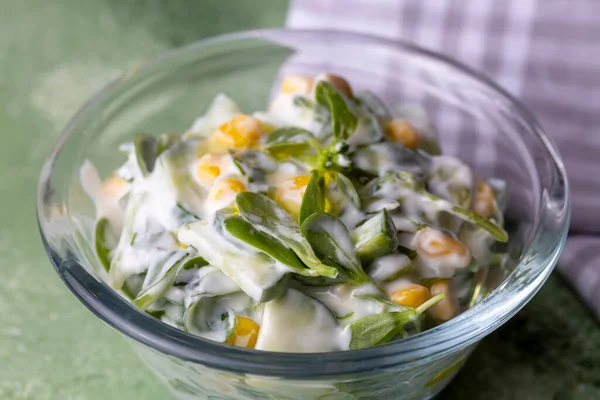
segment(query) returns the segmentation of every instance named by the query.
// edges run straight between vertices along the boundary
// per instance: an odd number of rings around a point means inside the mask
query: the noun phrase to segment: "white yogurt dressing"
[[[322,303],[307,296],[295,289],[289,288],[284,295],[265,304],[261,330],[258,336],[258,340],[255,349],[264,350],[296,353],[301,352],[325,352],[348,349],[350,340],[347,334],[341,330],[332,314]]]
[[[179,231],[178,238],[181,243],[192,246],[212,265],[220,269],[224,274],[230,278],[246,293],[257,301],[261,301],[267,294],[266,292],[274,288],[288,271],[288,268],[268,257],[263,253],[249,251],[240,245],[236,246],[225,238],[216,230],[211,222],[206,220],[196,222],[186,225]]]
[[[354,321],[372,314],[377,314],[383,312],[386,308],[383,303],[379,302],[368,297],[370,295],[380,296],[381,292],[372,284],[367,284],[366,288],[352,286],[345,284],[321,287],[303,287],[301,290],[308,295],[322,302],[333,314],[341,326],[345,326]]]
[[[468,209],[476,176],[467,165],[452,157],[427,154],[379,143],[373,145],[377,152],[352,160],[356,146],[369,146],[374,138],[365,118],[358,118],[358,126],[349,141],[351,153],[335,155],[332,160],[339,170],[367,167],[370,174],[377,172],[382,179],[377,186],[357,182],[357,176],[341,181],[332,178],[324,189],[326,208],[342,222],[327,222],[318,227],[336,242],[328,261],[336,260],[346,272],[363,262],[368,284],[334,283],[314,285],[295,276],[288,259],[286,264],[228,233],[222,224],[227,215],[241,216],[234,200],[240,191],[260,192],[279,202],[284,207],[271,210],[278,222],[270,230],[298,260],[316,259],[326,263],[322,255],[294,254],[288,241],[307,242],[298,228],[290,229],[289,221],[297,221],[308,178],[315,166],[310,159],[280,159],[280,154],[260,152],[265,135],[278,128],[293,126],[311,130],[322,147],[340,151],[342,144],[329,137],[331,133],[316,116],[315,83],[328,77],[324,75],[311,82],[311,89],[301,93],[279,93],[266,112],[258,111],[246,117],[257,119],[241,125],[235,135],[249,135],[243,130],[260,124],[266,130],[255,144],[249,136],[247,148],[230,148],[215,141],[214,130],[243,113],[232,99],[223,94],[216,97],[205,114],[197,119],[184,135],[157,157],[152,172],[138,166],[133,143],[121,147],[130,154],[128,160],[118,171],[119,178],[102,182],[92,163],[85,162],[79,173],[83,189],[96,204],[97,218],[107,218],[110,228],[120,235],[118,246],[108,249],[112,258],[109,282],[139,302],[140,293],[153,296],[154,303],[143,307],[171,325],[209,339],[224,342],[232,338],[242,316],[259,325],[255,349],[290,352],[323,352],[349,349],[353,323],[374,314],[405,310],[407,306],[392,304],[389,294],[417,285],[430,278],[453,278],[458,270],[489,263],[494,238],[485,231],[456,218],[444,216],[456,202]],[[388,209],[393,225],[386,223],[385,235],[398,235],[383,246],[357,252],[362,242],[354,243],[347,233],[383,209]],[[406,118],[423,136],[423,149],[437,155],[436,133],[423,110],[404,108],[396,111],[393,118]],[[261,217],[244,214],[245,221],[255,225],[263,223]],[[449,236],[460,243],[449,250],[441,245]],[[422,190],[427,190],[451,203],[440,202],[423,195]],[[468,294],[469,280],[460,282],[462,294]],[[417,255],[406,256],[411,249],[416,249]],[[168,260],[163,267],[155,260]]]
[[[391,253],[375,260],[369,267],[368,274],[376,283],[381,284],[402,274],[410,272],[413,267],[412,263],[409,257],[404,254],[398,253]]]
[[[428,187],[431,192],[437,196],[447,200],[452,201],[466,208],[470,207],[475,182],[475,178],[473,172],[465,163],[454,157],[441,155],[441,156],[432,157],[432,162],[430,176],[428,183]]]
[[[298,100],[296,100],[299,96],[295,94],[291,94],[279,93],[270,105],[268,115],[259,114],[262,118],[279,126],[284,126],[288,125],[295,126],[306,129],[312,130],[314,126],[314,109],[309,107],[304,107],[298,106]]]
[[[241,111],[235,102],[228,96],[224,94],[218,94],[215,98],[204,115],[197,118],[193,124],[183,137],[184,139],[197,138],[203,138],[207,137],[217,128],[234,117],[235,115],[240,113]]]
[[[407,276],[399,278],[387,283],[383,286],[386,293],[391,293],[407,288],[414,286],[419,281],[411,276]]]
[[[80,180],[85,193],[94,201],[96,209],[96,219],[107,218],[115,233],[119,233],[123,228],[123,222],[125,214],[125,210],[121,203],[122,198],[130,191],[130,185],[125,182],[120,182],[110,178],[107,180],[107,184],[103,184],[96,169],[90,161],[86,160],[80,169]]]

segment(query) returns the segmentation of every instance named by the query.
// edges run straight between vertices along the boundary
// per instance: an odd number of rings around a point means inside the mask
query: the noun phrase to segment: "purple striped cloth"
[[[573,197],[570,235],[558,267],[600,318],[600,179],[600,0],[462,0],[292,0],[286,25],[293,28],[320,28],[355,31],[395,39],[401,39],[447,55],[486,73],[526,103],[558,145],[569,175]]]

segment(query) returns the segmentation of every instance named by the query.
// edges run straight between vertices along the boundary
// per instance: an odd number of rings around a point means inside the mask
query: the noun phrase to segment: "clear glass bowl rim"
[[[149,347],[179,359],[234,373],[302,379],[312,377],[367,373],[374,370],[401,365],[405,368],[409,368],[435,356],[442,357],[477,342],[511,317],[536,293],[552,271],[563,246],[569,226],[570,198],[567,176],[555,144],[543,131],[535,117],[521,102],[484,75],[452,59],[408,43],[362,34],[331,30],[264,29],[223,35],[203,40],[164,53],[142,66],[125,73],[88,100],[64,128],[41,172],[37,195],[37,215],[42,240],[50,259],[63,281],[81,302],[98,317],[121,333]],[[452,320],[433,329],[403,340],[367,349],[324,353],[287,353],[267,352],[238,348],[201,339],[169,326],[137,309],[104,284],[100,283],[80,266],[76,266],[77,273],[72,273],[71,267],[65,267],[48,242],[41,218],[47,188],[51,185],[52,168],[66,142],[92,112],[111,100],[111,95],[134,75],[142,73],[190,53],[201,52],[203,48],[244,39],[255,38],[261,39],[284,38],[291,40],[316,38],[325,34],[332,40],[372,43],[427,58],[466,75],[491,89],[494,93],[510,103],[544,144],[564,184],[563,211],[565,215],[560,231],[551,242],[554,246],[536,254],[550,254],[533,260],[541,265],[524,289],[514,295],[508,307],[491,307],[489,300],[498,294],[496,289],[487,299]],[[543,233],[547,235],[538,221],[533,242]],[[524,267],[520,262],[515,271]]]

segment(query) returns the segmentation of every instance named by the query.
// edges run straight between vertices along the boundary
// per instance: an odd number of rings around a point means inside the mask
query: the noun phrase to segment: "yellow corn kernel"
[[[222,161],[222,154],[206,154],[200,158],[196,166],[196,175],[199,180],[203,183],[210,184],[221,174],[221,170],[220,165]]]
[[[431,258],[441,257],[453,254],[456,254],[462,257],[465,257],[469,255],[469,249],[465,244],[437,229],[427,227],[420,230],[416,233],[415,240],[417,253]]]
[[[246,317],[238,316],[236,326],[233,333],[229,338],[226,343],[232,345],[240,347],[250,348],[254,348],[256,344],[259,331],[259,326],[256,322],[251,319]]]
[[[302,176],[297,176],[293,178],[292,179],[293,184],[292,189],[295,190],[301,190],[303,195],[309,182],[311,176],[309,175],[300,175]]]
[[[415,285],[394,291],[389,295],[392,301],[403,306],[414,308],[416,308],[422,304],[429,300],[430,296],[429,290],[424,286],[419,285]]]
[[[305,76],[299,75],[289,75],[283,79],[281,87],[281,91],[286,94],[300,94],[304,95],[309,94],[311,90],[313,85],[313,79]]]
[[[446,295],[443,299],[427,310],[427,312],[435,318],[442,321],[447,321],[457,315],[458,311],[458,306],[451,289],[449,279],[436,279],[429,284],[429,290],[432,297],[436,296],[440,294]]]
[[[420,137],[418,132],[415,127],[406,121],[402,119],[393,119],[386,124],[385,125],[385,129],[387,137],[392,141],[399,143],[407,147],[414,149],[418,148],[420,144]]]
[[[119,198],[123,194],[127,187],[127,182],[115,174],[110,175],[102,184],[101,189],[102,196],[105,198]]]
[[[283,180],[276,190],[275,198],[282,206],[286,210],[293,216],[297,216],[299,213],[303,197],[311,175],[301,175]]]
[[[218,142],[230,148],[247,148],[252,146],[259,140],[262,135],[266,133],[266,130],[261,121],[251,116],[243,114],[238,114],[229,121],[225,123],[213,132],[213,138]]]
[[[341,92],[345,94],[346,96],[350,97],[354,96],[350,85],[347,80],[337,75],[332,74],[328,73],[324,73],[319,75],[315,79],[315,81],[324,81],[329,83]]]
[[[244,184],[238,180],[233,178],[225,178],[215,182],[210,189],[208,196],[209,200],[213,201],[217,201],[225,199],[233,195],[247,190]]]
[[[215,165],[199,164],[196,171],[198,176],[201,180],[212,181],[217,177],[220,175],[220,167]]]
[[[482,180],[478,180],[477,184],[477,188],[472,208],[475,213],[483,217],[487,218],[493,215],[495,208],[495,195],[494,191],[491,186]]]

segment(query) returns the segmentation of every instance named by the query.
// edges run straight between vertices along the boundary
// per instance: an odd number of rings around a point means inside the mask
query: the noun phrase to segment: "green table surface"
[[[170,399],[169,395],[152,377],[119,334],[98,320],[79,303],[55,274],[41,246],[35,218],[35,193],[39,170],[60,130],[82,102],[122,71],[165,50],[215,34],[259,27],[280,26],[284,23],[287,1],[269,0],[222,1],[148,0],[0,0],[0,194],[0,227],[0,400],[33,399],[37,400]],[[507,324],[483,341],[457,378],[442,395],[444,399],[600,399],[600,331],[597,323],[559,276],[554,275],[530,304]]]

